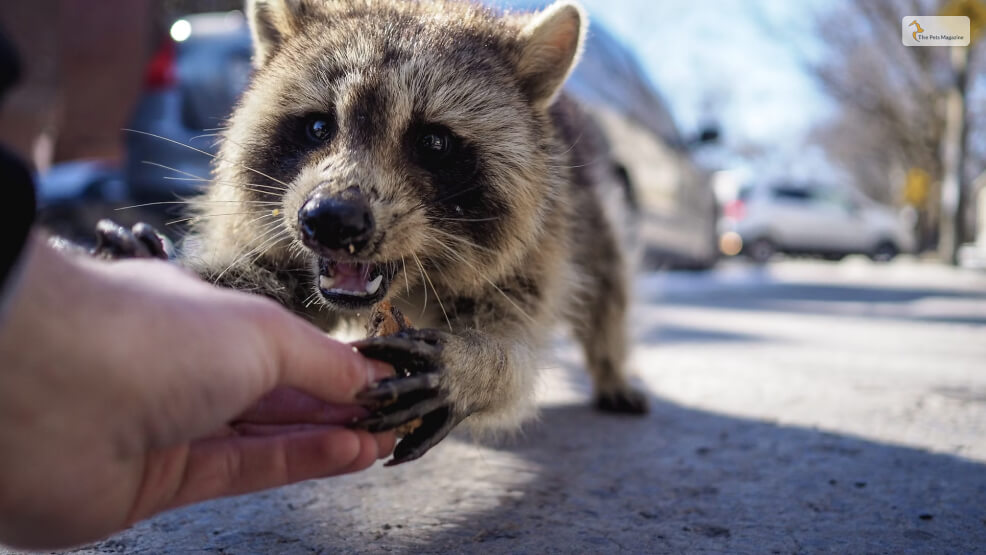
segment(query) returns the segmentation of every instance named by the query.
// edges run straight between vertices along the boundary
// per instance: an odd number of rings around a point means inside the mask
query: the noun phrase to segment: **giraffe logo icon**
[[[924,30],[916,19],[911,21],[911,23],[907,26],[912,26],[917,29],[912,33],[912,37],[916,42],[920,42],[919,34],[924,32]]]

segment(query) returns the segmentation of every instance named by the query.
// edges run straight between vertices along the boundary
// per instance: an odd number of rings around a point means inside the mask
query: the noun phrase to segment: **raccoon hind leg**
[[[629,300],[628,270],[622,255],[611,235],[599,234],[586,244],[591,252],[584,257],[583,274],[587,280],[586,287],[580,296],[581,302],[571,318],[575,335],[583,347],[587,368],[594,381],[595,407],[599,410],[618,413],[643,414],[648,412],[648,399],[646,394],[635,388],[629,383],[626,368],[628,344],[627,315]]]

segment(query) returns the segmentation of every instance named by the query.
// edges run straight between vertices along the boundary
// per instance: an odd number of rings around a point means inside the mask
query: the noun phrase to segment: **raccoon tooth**
[[[334,294],[338,294],[353,297],[364,297],[369,296],[364,292],[351,291],[342,289],[332,289],[327,292]]]
[[[383,274],[379,275],[371,281],[367,283],[366,288],[366,293],[371,295],[377,292],[382,282]]]
[[[349,245],[348,249],[350,254],[354,254],[355,250],[355,248],[353,244],[349,244]]]
[[[321,275],[319,279],[319,287],[325,291],[331,290],[334,284],[335,280],[325,275]]]

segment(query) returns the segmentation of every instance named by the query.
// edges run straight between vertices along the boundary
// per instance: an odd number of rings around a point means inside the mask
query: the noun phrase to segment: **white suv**
[[[866,254],[876,261],[888,261],[901,252],[912,251],[914,244],[913,236],[889,208],[878,204],[851,189],[829,186],[780,183],[743,189],[736,199],[725,205],[720,223],[720,244],[726,254],[743,253],[759,262],[764,262],[776,252],[816,255],[835,260],[849,254]]]

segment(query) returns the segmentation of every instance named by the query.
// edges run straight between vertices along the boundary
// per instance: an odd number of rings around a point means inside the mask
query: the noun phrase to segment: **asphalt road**
[[[633,359],[642,384],[653,396],[653,411],[645,418],[605,416],[588,409],[589,387],[574,347],[562,338],[541,386],[541,418],[517,436],[490,443],[455,435],[418,462],[199,505],[165,514],[79,553],[112,552],[334,553],[367,552],[564,553],[580,552],[809,553],[971,553],[986,550],[986,276],[906,260],[882,266],[851,259],[838,264],[782,261],[763,270],[728,265],[713,273],[648,275],[639,279],[634,329],[639,342]]]

